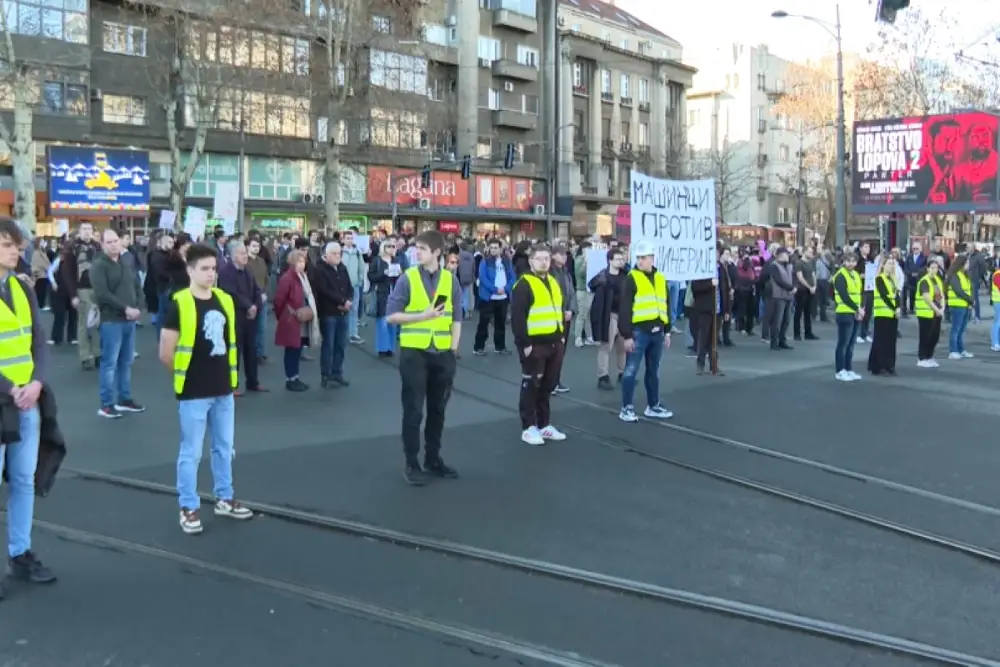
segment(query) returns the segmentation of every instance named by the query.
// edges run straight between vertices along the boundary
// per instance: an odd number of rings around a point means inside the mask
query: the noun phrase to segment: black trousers
[[[46,305],[46,300],[49,290],[49,283],[47,279],[43,277],[36,280],[36,282],[34,287],[39,308],[44,308]]]
[[[484,350],[489,331],[491,320],[493,325],[494,343],[495,350],[501,351],[506,349],[505,339],[507,314],[509,302],[507,299],[498,300],[480,301],[479,308],[479,317],[474,342],[474,351],[480,351]]]
[[[718,317],[710,313],[697,313],[694,318],[697,322],[695,329],[696,353],[697,354],[696,363],[699,368],[704,368],[705,364],[706,358],[711,352],[713,319]],[[716,326],[721,328],[721,324],[717,318]]]
[[[758,311],[758,301],[753,290],[744,290],[736,292],[737,307],[737,311],[739,315],[737,322],[737,330],[745,331],[748,335],[752,334]]]
[[[456,367],[455,354],[449,351],[435,353],[409,348],[401,348],[399,355],[399,370],[401,379],[402,435],[404,455],[408,464],[417,465],[421,442],[420,433],[421,423],[424,423],[424,441],[425,463],[437,460],[440,456],[441,440],[444,426],[446,409],[451,393]],[[426,422],[423,414],[426,404]]]
[[[545,342],[533,344],[529,355],[525,355],[523,350],[518,350],[521,363],[522,376],[519,400],[519,411],[523,430],[533,426],[543,428],[551,424],[551,412],[550,403],[551,395],[558,382],[565,351],[564,342]]]
[[[871,345],[868,364],[868,370],[875,375],[885,372],[895,372],[897,345],[898,319],[891,317],[873,318],[873,341]]]
[[[935,349],[940,339],[942,318],[936,316],[929,318],[918,318],[918,360],[927,360],[933,358]]]
[[[795,309],[793,329],[794,336],[797,338],[801,336],[803,328],[806,336],[812,336],[812,318],[811,316],[814,303],[814,295],[808,290],[802,289],[798,289],[795,293]]]
[[[78,315],[77,310],[71,306],[69,299],[64,291],[56,291],[51,294],[50,302],[54,316],[50,338],[55,344],[59,344],[76,340]]]
[[[256,319],[249,319],[245,311],[237,311],[237,360],[238,368],[242,368],[246,381],[246,387],[252,391],[260,386],[258,375],[258,361],[256,348],[257,328]]]

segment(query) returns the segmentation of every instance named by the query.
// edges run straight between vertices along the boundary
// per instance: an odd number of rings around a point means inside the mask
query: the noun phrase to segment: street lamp
[[[810,21],[820,26],[834,38],[836,43],[837,95],[836,143],[836,177],[835,210],[836,221],[835,234],[835,242],[838,247],[846,244],[846,187],[845,183],[846,159],[846,152],[843,57],[839,3],[835,10],[835,24],[830,23],[812,16],[789,13],[783,10],[776,10],[770,15],[774,18],[798,18]]]

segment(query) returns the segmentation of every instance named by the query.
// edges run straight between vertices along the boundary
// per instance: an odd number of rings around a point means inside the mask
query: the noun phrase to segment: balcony
[[[492,67],[493,76],[529,82],[536,82],[539,76],[538,69],[510,60],[499,60],[493,62]]]
[[[500,9],[493,11],[493,27],[503,27],[527,33],[536,33],[538,29],[537,19],[534,17],[508,10]]]
[[[613,139],[603,139],[603,149],[607,151],[614,151],[615,143]]]
[[[757,157],[757,164],[758,168],[763,168],[767,166],[768,160],[768,155],[765,153],[759,153]]]
[[[767,121],[763,119],[758,119],[758,126],[757,130],[759,134],[765,134],[767,130]]]
[[[580,85],[573,85],[573,94],[578,96],[589,97],[589,90],[588,86],[582,84]]]
[[[773,102],[776,102],[786,95],[786,91],[783,86],[779,87],[772,85],[766,88],[765,92],[769,100]]]
[[[612,92],[601,92],[601,101],[605,103],[614,103],[614,96]]]
[[[645,112],[649,112],[651,108],[650,102],[646,101],[640,101],[638,105],[639,111]]]
[[[620,98],[620,105],[627,107],[633,107],[633,99],[630,97],[626,97],[624,96]]]
[[[651,147],[648,145],[640,144],[637,149],[637,155],[643,157],[648,157],[651,152]]]
[[[633,150],[633,146],[630,142],[626,141],[621,141],[619,148],[619,154],[631,154]]]
[[[522,130],[533,130],[537,127],[538,117],[539,116],[512,110],[495,110],[492,114],[493,125],[497,127],[504,127]]]

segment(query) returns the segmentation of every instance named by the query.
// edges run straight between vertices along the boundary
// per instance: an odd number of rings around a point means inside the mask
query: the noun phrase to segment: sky
[[[684,52],[693,56],[701,49],[734,41],[752,45],[766,43],[774,55],[790,60],[817,59],[834,51],[834,41],[822,27],[792,17],[777,19],[770,17],[772,11],[780,9],[792,14],[810,15],[834,25],[837,3],[833,0],[699,0],[694,3],[683,3],[664,12],[664,0],[615,0],[616,4],[682,43]],[[963,48],[967,54],[993,61],[1000,58],[1000,46],[993,37],[1000,28],[1000,0],[911,0],[911,7],[918,7],[926,17],[936,17],[947,6],[957,25],[952,44],[942,44],[942,50],[948,54]],[[875,0],[841,0],[840,6],[844,51],[864,54],[877,37]],[[679,7],[697,7],[697,12]]]

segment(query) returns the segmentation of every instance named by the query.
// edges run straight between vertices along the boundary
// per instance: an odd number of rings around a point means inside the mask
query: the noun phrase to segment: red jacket
[[[279,279],[273,305],[273,310],[278,321],[275,332],[275,344],[281,347],[300,348],[302,343],[302,325],[297,319],[294,313],[297,309],[307,305],[303,288],[298,275],[294,270],[288,270],[283,273]]]

